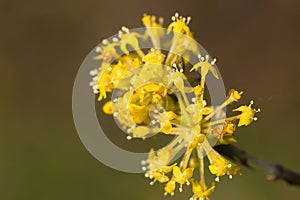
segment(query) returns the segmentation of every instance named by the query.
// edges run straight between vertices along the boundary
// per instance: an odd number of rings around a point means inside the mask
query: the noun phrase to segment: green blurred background
[[[77,71],[85,56],[103,39],[115,34],[123,24],[131,28],[142,27],[140,19],[144,12],[164,17],[167,23],[175,11],[192,16],[191,27],[198,40],[208,51],[213,56],[218,58],[218,67],[222,74],[227,89],[234,88],[245,91],[242,102],[247,103],[253,98],[262,111],[259,115],[259,121],[246,128],[240,128],[237,132],[239,139],[238,146],[259,157],[274,162],[279,162],[292,169],[300,171],[299,150],[300,135],[299,128],[300,97],[299,90],[300,83],[299,68],[300,0],[260,0],[244,1],[234,0],[230,1],[218,0],[166,0],[80,1],[76,0],[46,1],[16,1],[0,0],[0,72],[1,76],[0,147],[0,200],[35,200],[70,199],[107,200],[128,199],[137,200],[172,199],[176,200],[187,199],[192,194],[188,190],[171,198],[163,196],[163,189],[161,185],[150,187],[147,180],[140,174],[128,174],[116,171],[105,166],[91,156],[83,146],[76,132],[73,122],[71,104],[72,86]],[[287,199],[299,199],[300,189],[280,182],[272,183],[268,182],[260,175],[243,168],[243,176],[237,177],[230,181],[225,178],[218,186],[212,199],[250,200]]]

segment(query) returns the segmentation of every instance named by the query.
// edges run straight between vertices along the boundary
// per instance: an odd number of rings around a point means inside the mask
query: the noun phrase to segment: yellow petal
[[[163,127],[161,128],[161,132],[165,133],[166,134],[170,134],[172,130],[172,126],[170,122],[171,121],[167,121]]]

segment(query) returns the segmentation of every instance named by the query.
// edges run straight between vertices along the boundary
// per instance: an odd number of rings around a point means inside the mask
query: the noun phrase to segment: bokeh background
[[[238,146],[259,157],[272,162],[279,162],[292,169],[300,171],[299,150],[300,135],[299,128],[300,97],[299,90],[300,83],[299,72],[300,0],[257,0],[247,1],[231,0],[227,1],[219,0],[124,0],[120,1],[70,0],[16,1],[0,0],[0,22],[1,26],[0,37],[0,101],[1,105],[0,118],[0,200],[41,200],[64,199],[112,200],[123,199],[139,200],[170,199],[176,200],[187,199],[192,194],[188,190],[173,197],[164,197],[161,184],[150,188],[147,180],[140,174],[128,174],[116,171],[105,166],[93,158],[83,146],[76,132],[73,122],[71,104],[72,86],[77,71],[85,56],[103,39],[115,34],[122,25],[134,28],[142,26],[140,19],[144,12],[161,16],[168,22],[175,11],[192,17],[191,27],[198,40],[208,51],[213,56],[218,58],[218,67],[222,74],[227,89],[234,88],[245,91],[243,102],[247,104],[252,97],[263,112],[259,114],[259,121],[246,128],[238,129],[239,141]],[[299,199],[300,189],[277,182],[271,183],[259,174],[243,169],[243,176],[228,181],[226,177],[218,186],[212,199],[250,200],[287,199]]]

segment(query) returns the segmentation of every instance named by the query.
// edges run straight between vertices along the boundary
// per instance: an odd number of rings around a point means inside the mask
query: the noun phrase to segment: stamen
[[[105,45],[107,45],[108,44],[108,40],[106,39],[101,42]]]
[[[211,65],[215,65],[215,64],[217,60],[215,57],[211,62]]]
[[[187,20],[186,24],[189,24],[191,20],[191,19],[190,15],[188,18],[187,16]]]
[[[95,51],[98,53],[100,53],[102,50],[102,48],[100,47],[96,47]]]
[[[183,190],[183,185],[180,185],[179,190],[179,192],[182,192]]]

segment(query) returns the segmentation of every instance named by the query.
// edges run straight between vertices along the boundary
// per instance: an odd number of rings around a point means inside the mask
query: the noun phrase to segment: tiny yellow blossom
[[[234,111],[238,111],[242,112],[239,117],[239,121],[238,126],[244,126],[242,125],[248,126],[253,120],[257,120],[256,119],[254,116],[255,112],[259,112],[260,110],[261,109],[255,110],[252,108],[253,102],[252,100],[249,105],[250,106],[240,106],[239,108],[232,110]]]
[[[165,192],[164,195],[166,195],[170,194],[172,197],[174,195],[174,191],[176,187],[175,181],[172,180],[170,181],[166,184],[164,188]]]
[[[204,59],[204,57],[200,57],[200,62],[199,62],[190,69],[190,71],[196,70],[195,71],[199,69],[197,68],[201,68],[201,75],[202,77],[206,77],[206,75],[207,75],[209,71],[213,74],[214,77],[218,79],[219,78],[218,74],[216,70],[213,66],[215,64],[216,60],[214,59],[213,61],[209,62],[209,57],[207,54]]]
[[[129,108],[130,116],[132,116],[133,120],[138,124],[147,123],[149,122],[148,112],[149,108],[149,106],[141,106],[134,104],[130,104]]]
[[[212,149],[208,154],[208,158],[209,158],[211,165],[210,163],[209,168],[210,172],[218,177],[225,176],[223,175],[228,175],[231,179],[232,175],[234,175],[238,173],[240,169],[238,166],[230,162],[222,156]]]
[[[153,49],[150,52],[143,57],[143,62],[147,63],[158,64],[162,64],[165,58],[165,55],[161,53],[159,52],[161,51],[157,51]]]
[[[189,180],[192,176],[193,174],[194,168],[188,168],[182,171],[181,170],[179,167],[175,166],[173,169],[173,175],[174,181],[180,184],[181,185],[188,183],[189,185]]]
[[[202,184],[202,185],[198,182],[197,181],[193,181],[192,184],[192,189],[194,194],[193,197],[190,198],[190,200],[195,200],[199,199],[200,200],[204,200],[209,199],[208,197],[214,192],[215,188],[215,184],[212,184],[212,186],[208,188],[205,184]]]
[[[111,58],[116,57],[114,58],[119,57],[119,56],[115,48],[115,47],[119,45],[119,42],[117,42],[109,43],[108,40],[104,40],[103,43],[104,45],[101,47],[97,48],[97,53],[102,53],[97,56],[94,57],[95,60],[102,60],[102,58],[104,62],[108,63],[113,59]]]
[[[242,96],[243,92],[241,92],[243,91],[239,92],[233,89],[231,89],[228,94],[227,96],[227,100],[226,101],[227,105],[233,102],[236,102],[240,100]]]
[[[173,22],[168,26],[168,31],[169,33],[172,29],[175,33],[184,33],[189,36],[191,35],[190,28],[189,29],[188,25],[191,19],[190,17],[186,18],[179,16],[178,12],[177,14],[176,12],[175,16],[172,17]]]

